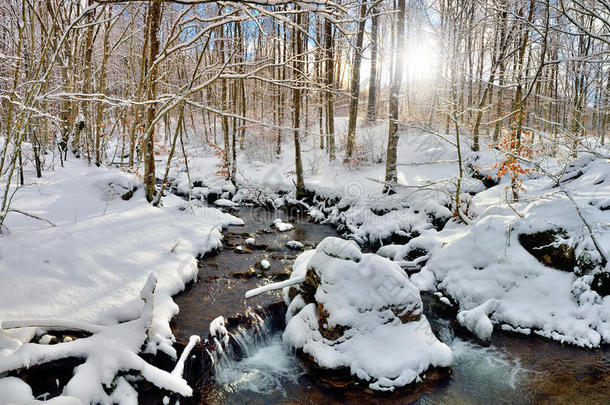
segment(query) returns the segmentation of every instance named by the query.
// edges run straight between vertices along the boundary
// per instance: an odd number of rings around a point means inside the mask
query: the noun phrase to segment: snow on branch
[[[34,326],[42,328],[84,330],[94,334],[91,336],[52,345],[43,345],[32,343],[24,344],[12,354],[3,358],[0,368],[0,374],[15,370],[70,357],[84,358],[85,362],[74,370],[74,375],[64,388],[63,395],[75,397],[86,403],[112,403],[110,391],[116,376],[120,372],[136,372],[158,387],[187,396],[192,395],[192,390],[181,376],[187,354],[198,341],[193,337],[173,373],[166,372],[148,363],[137,354],[146,340],[148,331],[152,320],[154,305],[154,293],[157,282],[156,276],[151,272],[141,291],[140,297],[144,302],[140,317],[136,319],[118,324],[104,326],[87,323],[54,319],[22,321],[6,321],[1,324],[5,328]]]

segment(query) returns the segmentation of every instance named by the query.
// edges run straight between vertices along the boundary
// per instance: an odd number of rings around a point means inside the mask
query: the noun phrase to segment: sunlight
[[[406,54],[405,75],[405,79],[409,81],[428,80],[433,78],[439,66],[440,60],[436,47],[432,42],[426,42],[410,46],[407,50]]]

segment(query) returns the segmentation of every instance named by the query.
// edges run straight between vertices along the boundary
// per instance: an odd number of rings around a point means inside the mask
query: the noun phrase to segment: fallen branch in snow
[[[8,212],[13,212],[27,216],[32,218],[35,219],[46,222],[52,226],[56,228],[56,224],[55,224],[49,220],[30,213],[17,209],[13,208],[9,208]]]
[[[414,260],[410,261],[407,260],[393,261],[397,264],[402,268],[406,270],[416,271],[421,269],[421,263],[426,261],[430,259],[430,255],[426,254],[426,255],[419,257]]]
[[[471,225],[471,221],[463,211],[459,208],[457,210],[458,215],[463,222],[467,225]]]
[[[302,283],[305,279],[305,275],[296,277],[280,282],[273,283],[250,290],[245,293],[245,299],[250,298],[261,294],[262,293],[279,289]]]
[[[95,331],[91,336],[51,345],[43,345],[31,343],[24,344],[11,354],[3,357],[0,363],[0,375],[7,372],[70,357],[84,358],[85,362],[76,368],[73,375],[64,388],[62,394],[80,399],[84,403],[113,403],[108,390],[112,391],[113,381],[119,372],[135,372],[156,386],[186,396],[192,395],[192,390],[184,379],[147,363],[138,353],[143,344],[146,340],[153,316],[154,302],[154,293],[157,281],[155,275],[151,273],[141,291],[140,297],[144,302],[140,317],[133,320],[106,326],[86,324],[78,322],[48,319],[44,320],[22,321],[22,325],[29,324],[39,326],[43,325],[62,326]],[[21,323],[18,321],[3,322],[3,326],[16,327]]]
[[[184,366],[187,358],[194,347],[197,344],[202,340],[198,335],[193,335],[189,337],[189,342],[182,353],[175,367],[171,373],[173,376],[181,378],[184,370]]]

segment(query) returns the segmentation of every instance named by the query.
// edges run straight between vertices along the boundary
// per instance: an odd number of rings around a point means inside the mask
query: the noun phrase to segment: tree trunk
[[[399,95],[403,77],[404,65],[405,31],[404,27],[406,11],[405,0],[398,0],[398,20],[396,28],[397,32],[397,37],[394,51],[396,62],[394,67],[389,106],[389,122],[385,180],[384,192],[389,194],[394,192],[394,188],[397,183],[397,173],[396,168],[397,158],[398,134]]]
[[[162,2],[158,1],[153,1],[150,6],[149,13],[149,30],[148,28],[150,50],[148,56],[148,60],[149,74],[147,86],[147,100],[151,102],[157,98],[157,91],[156,87],[158,68],[154,63],[159,51],[159,41],[158,32],[160,27]],[[144,161],[144,178],[146,199],[150,202],[154,200],[156,188],[155,164],[154,149],[154,138],[155,132],[154,121],[156,113],[156,106],[154,102],[147,106],[146,125],[146,131]]]
[[[368,97],[367,120],[369,122],[373,122],[376,120],[377,86],[377,69],[378,47],[379,19],[376,8],[372,8],[371,46],[371,59],[370,63],[369,86]]]
[[[334,122],[334,97],[333,93],[334,77],[334,65],[333,61],[334,55],[334,45],[331,22],[326,18],[324,25],[325,44],[326,52],[326,61],[325,65],[326,75],[326,121],[327,145],[330,161],[335,160],[335,145]]]
[[[366,1],[362,1],[360,9],[360,18],[356,40],[352,70],[350,91],[349,114],[346,155],[346,161],[350,160],[353,156],[355,145],[355,133],[357,120],[360,88],[360,72],[362,56],[362,48],[366,18]]]
[[[302,85],[301,80],[303,49],[303,35],[300,29],[302,20],[302,14],[300,6],[296,6],[296,28],[293,29],[293,39],[294,59],[293,64],[294,68],[293,72],[294,76],[293,103],[293,131],[295,151],[296,192],[296,199],[301,199],[305,197],[305,191],[301,153],[300,138],[301,95],[300,86]]]

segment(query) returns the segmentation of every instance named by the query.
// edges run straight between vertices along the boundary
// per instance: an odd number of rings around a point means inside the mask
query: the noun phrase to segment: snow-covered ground
[[[504,329],[527,334],[532,333],[563,342],[594,348],[602,343],[610,343],[610,298],[591,289],[595,275],[607,271],[589,233],[589,226],[600,248],[607,253],[610,249],[610,163],[605,159],[584,158],[577,161],[566,173],[561,187],[544,175],[524,182],[526,192],[520,201],[509,206],[498,197],[505,183],[477,194],[472,200],[473,223],[469,227],[450,224],[441,232],[425,232],[422,237],[440,241],[444,247],[435,251],[421,272],[411,277],[420,288],[433,291],[442,290],[465,312],[457,318],[483,338],[490,333],[491,321]],[[556,244],[562,244],[573,251],[576,268],[561,270],[541,263],[523,247],[519,235],[548,231],[564,230]],[[394,258],[400,260],[407,248],[395,254]]]
[[[64,168],[57,168],[40,179],[34,178],[16,193],[12,208],[44,219],[48,222],[12,211],[4,222],[9,231],[0,236],[0,319],[5,329],[0,329],[0,375],[7,370],[68,356],[85,357],[87,361],[76,369],[76,374],[63,393],[85,403],[93,402],[110,403],[118,399],[105,393],[104,388],[116,383],[123,388],[114,392],[136,393],[122,377],[113,381],[117,371],[139,369],[146,378],[161,386],[186,394],[191,390],[182,379],[148,365],[136,355],[146,341],[145,351],[154,352],[159,349],[175,357],[169,321],[178,310],[171,297],[197,276],[197,257],[221,245],[221,227],[231,224],[242,224],[241,220],[216,209],[204,207],[199,202],[189,203],[173,195],[164,198],[162,207],[154,207],[146,201],[138,177],[115,169],[88,167],[85,161],[70,159]],[[91,332],[92,336],[52,345],[26,344],[34,335],[46,330],[75,328]],[[136,189],[130,199],[124,201],[121,196]],[[14,386],[4,382],[0,387]]]

